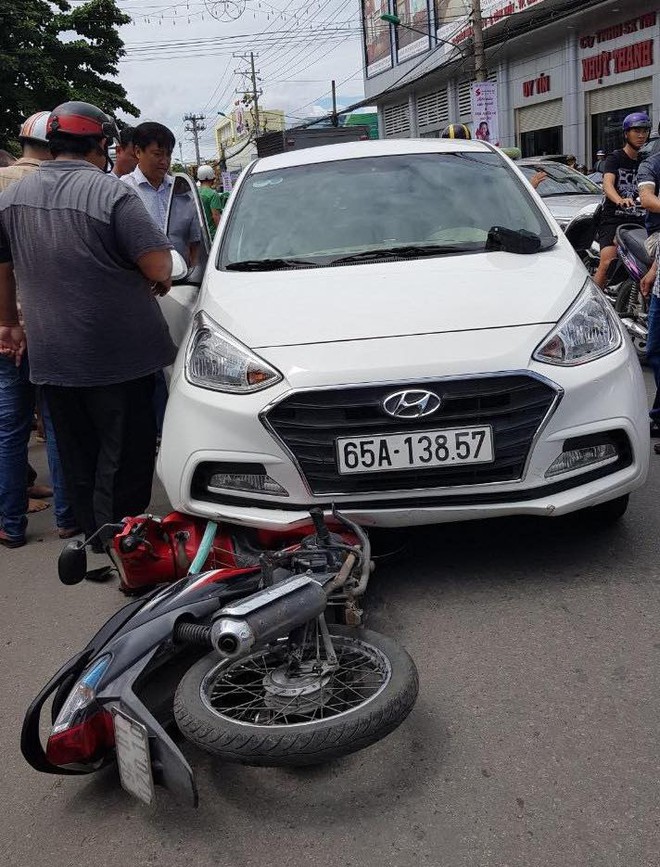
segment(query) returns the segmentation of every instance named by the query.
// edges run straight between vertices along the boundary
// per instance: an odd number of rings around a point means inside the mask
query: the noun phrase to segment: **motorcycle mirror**
[[[171,280],[174,282],[183,280],[188,273],[188,267],[184,258],[175,250],[170,250],[170,253],[172,261],[172,265]]]
[[[87,572],[87,555],[84,540],[71,540],[62,550],[58,558],[58,575],[61,582],[66,585],[74,585],[83,581]]]

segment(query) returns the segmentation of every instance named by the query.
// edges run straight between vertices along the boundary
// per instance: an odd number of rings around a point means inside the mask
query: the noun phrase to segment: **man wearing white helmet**
[[[22,148],[22,154],[21,158],[9,166],[0,169],[0,191],[5,190],[12,182],[19,180],[37,168],[42,161],[52,159],[48,146],[46,136],[46,127],[49,111],[42,111],[34,114],[25,120],[20,129],[18,138]]]
[[[223,204],[221,196],[217,193],[213,186],[215,179],[215,173],[212,167],[208,165],[201,165],[197,171],[197,178],[200,183],[199,193],[211,239],[214,237],[221,215],[223,208]]]

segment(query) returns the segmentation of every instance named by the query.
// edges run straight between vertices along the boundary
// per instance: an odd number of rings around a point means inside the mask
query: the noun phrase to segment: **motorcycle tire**
[[[382,739],[400,725],[412,709],[418,693],[418,677],[414,661],[396,641],[369,630],[330,625],[329,629],[340,665],[319,690],[323,714],[323,691],[327,689],[327,702],[334,705],[331,717],[317,719],[319,691],[290,701],[269,693],[263,683],[274,671],[265,661],[269,655],[273,663],[282,658],[286,640],[270,645],[237,662],[220,661],[215,652],[198,661],[182,678],[175,694],[174,713],[177,724],[184,736],[202,749],[228,761],[257,766],[296,766],[320,764],[362,749]],[[363,701],[354,698],[376,687],[365,683],[371,661],[383,683]],[[241,711],[241,700],[252,693],[258,697],[247,703],[258,707]],[[359,661],[351,679],[350,660],[353,656]],[[224,712],[210,704],[212,699],[218,704],[225,703]],[[223,696],[220,688],[224,682],[229,688]]]
[[[632,278],[628,278],[620,284],[614,305],[615,311],[620,318],[634,315],[634,308],[640,291],[637,283]],[[646,362],[646,341],[632,335],[630,335],[639,360],[642,365]]]

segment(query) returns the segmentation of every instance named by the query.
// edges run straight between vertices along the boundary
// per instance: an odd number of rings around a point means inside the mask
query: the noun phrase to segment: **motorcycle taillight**
[[[114,745],[114,731],[112,714],[105,710],[98,710],[74,726],[52,733],[47,741],[46,754],[48,759],[53,765],[64,766],[76,764],[89,764],[100,760]]]
[[[114,746],[114,730],[112,716],[97,702],[97,688],[111,660],[111,656],[107,654],[97,659],[88,667],[72,689],[62,707],[53,726],[47,743],[46,754],[50,762],[55,765],[88,764],[101,759],[108,750]]]

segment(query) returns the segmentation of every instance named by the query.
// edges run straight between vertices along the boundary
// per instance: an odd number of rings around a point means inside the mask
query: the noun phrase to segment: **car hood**
[[[563,222],[570,220],[580,212],[584,208],[588,206],[596,207],[601,201],[603,196],[595,195],[586,194],[580,195],[552,196],[542,199],[548,209],[557,220]]]
[[[586,281],[586,272],[568,243],[562,239],[554,249],[536,255],[517,255],[503,252],[457,255],[438,258],[323,268],[264,272],[223,272],[209,269],[198,307],[247,346],[259,348],[497,328],[556,322],[575,298]]]

